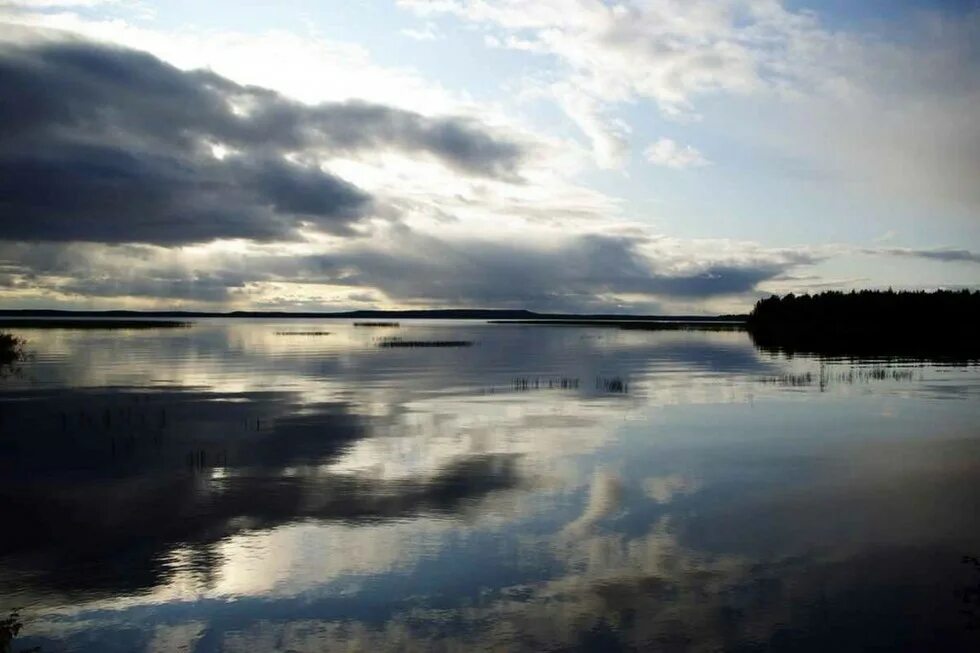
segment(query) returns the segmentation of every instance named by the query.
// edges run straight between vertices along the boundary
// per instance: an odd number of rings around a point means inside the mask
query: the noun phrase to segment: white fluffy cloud
[[[543,0],[531,4],[518,0],[399,0],[399,5],[425,16],[448,15],[484,29],[486,43],[535,55],[550,73],[537,80],[590,142],[596,164],[605,169],[625,163],[631,127],[616,116],[616,110],[642,101],[654,104],[662,119],[684,122],[712,119],[754,155],[798,162],[816,178],[827,177],[871,198],[898,196],[931,207],[953,208],[973,214],[980,205],[980,128],[973,115],[980,98],[980,10],[954,16],[923,12],[906,21],[899,35],[828,28],[815,12],[791,9],[779,0],[630,0],[613,4],[591,0]],[[654,150],[653,163],[680,162],[665,145]],[[725,97],[725,110],[707,116],[705,106],[711,97]],[[692,152],[683,158],[697,162]]]
[[[775,88],[805,74],[826,38],[810,15],[787,11],[777,2],[766,0],[658,0],[613,4],[583,0],[547,0],[531,4],[517,0],[437,2],[422,0],[400,0],[400,4],[423,15],[447,13],[499,33],[490,42],[505,47],[552,57],[559,62],[563,79],[551,86],[554,97],[592,143],[599,165],[608,166],[621,146],[626,130],[607,114],[610,106],[639,99],[653,101],[665,118],[676,120],[697,119],[695,100],[703,95],[719,92],[741,94]]]
[[[709,161],[696,149],[689,145],[682,146],[670,138],[661,138],[646,148],[644,155],[649,162],[655,165],[678,169],[684,169],[709,165]]]

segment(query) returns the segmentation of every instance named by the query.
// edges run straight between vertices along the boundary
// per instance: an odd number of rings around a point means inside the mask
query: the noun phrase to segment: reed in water
[[[19,360],[23,357],[23,339],[8,333],[0,333],[0,365],[9,365]]]
[[[463,340],[430,340],[426,341],[418,340],[405,340],[393,338],[386,338],[378,341],[378,346],[384,348],[405,348],[428,347],[468,347],[474,345],[473,341]]]

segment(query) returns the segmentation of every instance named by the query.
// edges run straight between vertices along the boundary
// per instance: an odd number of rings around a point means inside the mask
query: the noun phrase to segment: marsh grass
[[[276,334],[278,336],[323,336],[330,335],[332,332],[324,331],[277,331]]]
[[[550,377],[546,378],[534,377],[518,377],[512,380],[512,389],[516,391],[526,391],[550,389],[557,389],[562,390],[579,388],[580,382],[578,378],[574,377]]]
[[[833,371],[822,368],[817,372],[790,373],[763,378],[761,382],[789,387],[799,387],[818,386],[822,388],[832,384],[847,384],[866,383],[882,381],[897,381],[906,382],[915,380],[914,370],[907,368],[896,368],[877,366],[868,368],[852,368],[845,371]]]
[[[629,385],[627,381],[618,376],[616,377],[596,377],[595,384],[595,388],[608,393],[619,394],[627,394],[629,390]]]
[[[12,653],[16,650],[13,647],[14,641],[22,629],[24,625],[21,617],[19,608],[13,608],[7,617],[0,619],[0,653]],[[16,653],[41,653],[40,647],[34,647],[29,649],[18,649]]]
[[[361,322],[354,322],[353,327],[368,327],[391,328],[396,328],[400,327],[400,322],[384,321],[363,321]]]
[[[8,333],[0,333],[0,366],[8,366],[21,360],[24,358],[23,339]]]
[[[469,347],[473,345],[474,341],[462,340],[430,340],[426,341],[418,340],[404,340],[397,338],[384,338],[377,341],[377,346],[381,348],[429,348],[427,347],[440,348]]]

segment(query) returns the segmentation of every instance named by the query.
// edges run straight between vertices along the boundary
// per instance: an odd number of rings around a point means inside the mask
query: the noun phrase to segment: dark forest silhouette
[[[755,344],[764,349],[784,351],[788,353],[803,352],[833,355],[895,355],[913,357],[935,357],[955,359],[980,359],[980,342],[976,336],[980,322],[980,292],[966,290],[925,292],[864,290],[846,293],[833,291],[816,294],[774,296],[758,301],[748,319],[748,327]]]

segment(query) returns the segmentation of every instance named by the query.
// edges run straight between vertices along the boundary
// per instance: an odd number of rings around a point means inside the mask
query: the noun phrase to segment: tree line
[[[764,348],[821,353],[940,355],[973,358],[980,354],[977,335],[980,322],[980,291],[961,290],[913,291],[864,290],[848,292],[831,291],[814,294],[772,296],[757,302],[747,320],[749,330],[757,344]]]

